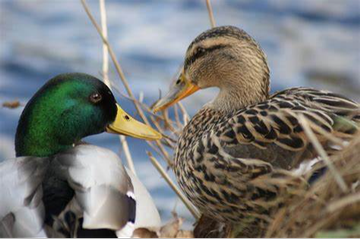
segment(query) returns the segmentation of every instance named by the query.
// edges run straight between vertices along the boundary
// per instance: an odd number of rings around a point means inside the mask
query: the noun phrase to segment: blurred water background
[[[267,55],[271,70],[271,90],[276,91],[287,87],[306,86],[330,90],[360,101],[360,0],[354,0],[291,0],[212,0],[217,25],[234,25],[244,29],[258,41]],[[18,119],[23,107],[32,95],[50,78],[63,72],[85,72],[101,78],[102,60],[102,44],[100,38],[85,13],[80,2],[75,0],[0,0],[0,103],[19,99],[22,106],[16,109],[0,108],[0,161],[14,156],[14,136]],[[137,97],[143,91],[145,103],[152,104],[159,96],[159,90],[165,92],[172,78],[181,64],[188,45],[198,34],[210,27],[207,11],[204,0],[180,0],[176,1],[144,0],[113,1],[107,0],[107,9],[109,40],[115,50],[133,91]],[[191,223],[191,216],[150,163],[145,153],[150,148],[142,140],[128,139],[138,174],[151,193],[165,221],[169,219],[174,209]],[[209,89],[198,93],[183,101],[191,116],[217,93],[215,89]],[[116,152],[123,158],[118,138],[113,135],[103,134],[90,137],[86,141],[111,149]],[[118,94],[118,101],[129,113],[136,114],[133,104]],[[88,1],[95,16],[99,19],[99,1]],[[109,76],[119,87],[122,93],[126,93],[113,69]]]

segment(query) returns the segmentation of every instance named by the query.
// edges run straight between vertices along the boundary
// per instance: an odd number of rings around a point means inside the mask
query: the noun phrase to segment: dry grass
[[[303,237],[360,237],[360,135],[360,131],[349,144],[343,149],[328,159],[334,168],[334,171],[329,170],[313,184],[309,187],[300,186],[298,192],[286,200],[282,208],[271,215],[272,221],[265,231],[260,233],[265,235],[265,237],[286,238]],[[232,226],[212,220],[213,219],[202,216],[198,222],[194,230],[194,235],[198,237],[225,237],[231,235]],[[307,178],[319,168],[315,167],[303,176]],[[338,176],[344,182],[347,189],[345,192],[343,188],[338,182]],[[286,197],[290,195],[282,195]]]
[[[330,157],[330,161],[334,164],[339,175],[343,180],[347,188],[346,191],[339,185],[335,176],[330,170],[313,185],[304,195],[300,195],[286,205],[275,215],[273,223],[270,226],[266,234],[267,237],[330,237],[334,236],[339,237],[360,237],[360,185],[359,181],[360,177],[360,134],[358,134],[347,147],[334,156]]]

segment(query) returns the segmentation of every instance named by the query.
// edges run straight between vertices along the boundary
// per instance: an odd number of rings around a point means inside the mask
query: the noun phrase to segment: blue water
[[[308,86],[335,91],[360,101],[360,0],[324,0],[320,1],[306,0],[299,1],[231,0],[212,0],[217,25],[235,25],[244,29],[260,43],[267,55],[271,70],[271,86],[273,91],[293,86]],[[85,72],[101,78],[102,60],[102,48],[100,38],[87,17],[79,1],[11,0],[0,0],[0,103],[19,99],[23,106],[35,92],[50,78],[60,73],[69,72]],[[145,97],[144,101],[150,104],[156,100],[159,94],[159,88],[163,92],[167,90],[169,82],[182,62],[186,48],[193,38],[210,26],[204,0],[171,1],[149,0],[137,1],[107,1],[109,39],[115,51],[136,96],[143,92]],[[145,151],[151,149],[141,140],[128,139],[138,174],[151,193],[165,221],[171,217],[170,212],[174,209],[191,223],[191,216],[156,171],[147,158]],[[0,160],[14,155],[13,141],[18,118],[23,108],[9,109],[0,107]],[[191,115],[214,96],[216,90],[209,89],[183,101]],[[118,138],[113,135],[103,134],[87,138],[90,142],[114,150],[123,158]],[[118,101],[130,113],[135,114],[133,104],[118,94]],[[112,68],[110,77],[124,94],[125,90]],[[96,18],[99,19],[98,1],[88,1]]]

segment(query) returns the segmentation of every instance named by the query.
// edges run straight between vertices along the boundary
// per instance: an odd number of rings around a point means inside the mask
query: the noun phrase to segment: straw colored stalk
[[[274,219],[266,234],[267,237],[360,237],[360,175],[360,133],[358,133],[348,145],[336,154],[328,159],[336,170],[336,173],[330,169],[319,179],[318,179],[304,195],[300,195],[296,198],[285,205],[280,211],[275,214]],[[345,189],[338,179],[339,176],[345,185]]]
[[[108,48],[108,52],[114,64],[116,70],[126,90],[138,113],[144,122],[148,125],[150,125],[150,124],[144,113],[144,112],[140,106],[139,102],[135,99],[134,95],[130,87],[121,67],[111,46],[108,41],[105,37],[100,27],[93,16],[86,2],[86,0],[81,0],[81,2],[89,18],[99,34],[103,42]],[[162,144],[161,144],[160,140],[156,140],[155,143],[159,149],[163,157],[166,161],[167,163],[171,164],[171,160],[169,155]]]
[[[104,0],[100,0],[100,6],[102,22],[102,30],[94,18],[85,0],[80,0],[89,18],[99,34],[103,42],[103,49],[104,61],[103,65],[104,81],[108,83],[108,85],[114,87],[108,77],[108,64],[106,59],[109,54],[117,72],[125,88],[128,95],[127,97],[133,102],[138,113],[145,123],[149,125],[149,121],[145,116],[143,109],[152,115],[151,120],[161,133],[166,131],[164,130],[157,121],[160,120],[166,125],[171,125],[171,131],[176,137],[184,125],[172,121],[168,118],[155,115],[151,112],[149,107],[146,106],[141,102],[135,98],[129,85],[127,80],[111,46],[108,41],[106,27],[106,13]],[[155,157],[150,157],[151,161],[155,166],[158,171],[187,207],[196,218],[197,213],[194,208],[181,192],[176,187],[174,183],[170,179],[165,170],[159,167],[160,164]],[[156,148],[150,141],[146,142],[168,163],[168,167],[172,167],[172,161],[168,153],[165,149],[165,146],[174,147],[175,140],[164,135],[165,139],[162,141],[155,141]],[[125,154],[130,169],[135,171],[134,166],[126,140],[121,139],[121,141]],[[180,106],[184,121],[188,119],[186,111],[182,106]]]
[[[102,68],[103,78],[106,85],[111,89],[113,89],[112,88],[108,75],[109,66],[108,65],[109,60],[108,59],[108,47],[104,42],[103,45],[103,63]],[[136,175],[136,171],[135,168],[129,148],[125,136],[121,135],[119,137],[125,156],[129,169],[131,170],[134,175]],[[107,39],[107,20],[106,13],[105,0],[99,0],[100,8],[101,21],[102,33],[103,34],[105,39]]]
[[[217,25],[216,24],[212,8],[210,1],[211,0],[206,0],[206,4],[208,12],[211,25],[212,29],[213,28]]]

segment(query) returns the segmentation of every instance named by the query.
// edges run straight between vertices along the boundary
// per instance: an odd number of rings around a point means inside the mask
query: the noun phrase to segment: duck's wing
[[[0,237],[41,237],[45,236],[45,232],[43,230],[45,211],[42,201],[42,182],[49,163],[48,158],[24,157],[18,157],[18,158],[6,160],[0,164]]]
[[[126,168],[126,171],[131,179],[132,185],[133,183],[134,192],[136,200],[136,211],[135,228],[149,228],[155,231],[161,227],[161,219],[159,213],[155,204],[149,192],[148,191],[136,175],[134,175],[131,171]]]
[[[328,141],[326,137],[322,137],[317,128],[339,137],[350,138],[359,130],[360,114],[360,105],[339,95],[333,94],[328,92],[305,88],[293,88],[278,93],[274,95],[268,100],[253,106],[248,107],[231,115],[228,119],[221,123],[212,133],[211,137],[217,137],[219,146],[227,153],[237,158],[249,158],[260,159],[270,163],[274,166],[286,169],[290,169],[299,164],[302,160],[316,157],[316,153],[313,149],[298,120],[300,113],[311,123],[310,125],[317,134],[319,140],[326,149]]]
[[[111,151],[103,148],[92,145],[79,145],[72,149],[57,155],[54,160],[59,163],[61,172],[67,180],[70,186],[75,192],[74,198],[59,217],[68,217],[70,211],[78,217],[83,217],[82,227],[85,229],[109,229],[115,231],[119,230],[127,226],[133,227],[135,219],[136,205],[133,187],[130,179],[117,155]],[[83,215],[76,215],[80,213]]]
[[[150,195],[138,178],[123,166],[119,157],[113,151],[92,145],[79,145],[74,148],[56,156],[55,160],[60,166],[64,178],[66,178],[70,186],[75,192],[74,198],[60,215],[62,221],[66,220],[70,210],[82,218],[82,229],[111,229],[117,236],[126,237],[131,236],[135,228],[143,227],[156,229],[161,226],[160,216]],[[88,231],[86,235],[91,236],[94,231]]]

